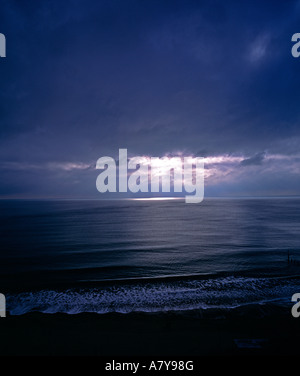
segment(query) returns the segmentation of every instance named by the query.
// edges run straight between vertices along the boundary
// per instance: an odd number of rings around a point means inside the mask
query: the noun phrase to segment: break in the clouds
[[[116,158],[119,148],[126,148],[134,156],[196,155],[206,158],[206,195],[295,195],[300,193],[299,180],[299,145],[300,139],[299,108],[300,60],[291,56],[291,36],[299,31],[300,1],[226,1],[116,0],[36,1],[19,2],[3,0],[0,5],[0,30],[7,38],[7,57],[0,59],[1,88],[0,93],[0,197],[100,197],[95,187],[96,174],[95,163],[99,157],[108,155]]]

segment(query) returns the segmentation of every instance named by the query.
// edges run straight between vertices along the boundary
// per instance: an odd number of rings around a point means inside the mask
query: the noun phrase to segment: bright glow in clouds
[[[171,158],[165,157],[161,158],[151,157],[134,157],[128,160],[127,157],[127,149],[119,149],[119,163],[118,167],[119,175],[119,192],[127,192],[128,189],[131,193],[144,192],[159,192],[168,193],[172,190],[177,193],[183,191],[183,186],[186,193],[194,193],[196,194],[184,196],[187,203],[199,203],[203,200],[204,194],[204,163],[203,158],[197,157],[196,158],[190,157],[175,157]],[[97,162],[96,169],[103,169],[96,181],[96,187],[100,193],[111,192],[117,192],[117,168],[115,160],[110,157],[102,157]],[[128,170],[136,170],[129,174]]]
[[[202,158],[205,167],[202,178],[197,180],[197,185],[204,178],[207,196],[237,196],[241,194],[249,196],[258,195],[294,195],[298,193],[300,188],[300,154],[291,155],[262,151],[253,155],[233,154],[213,155]],[[170,187],[171,195],[185,197],[180,192],[190,193],[195,187],[195,167],[191,185],[189,176],[184,176],[183,163],[185,157],[188,164],[195,158],[187,157],[185,152],[179,151],[175,153],[167,153],[159,158],[144,155],[136,159],[132,158],[128,169],[127,153],[122,154],[117,158],[108,159],[116,171],[115,186],[111,178],[109,181],[112,185],[110,191],[104,186],[104,192],[124,192],[119,198],[134,198],[128,194],[130,187],[135,198],[141,198],[145,190],[144,196],[171,196],[167,193]],[[10,173],[25,180],[27,176],[33,176],[42,172],[46,174],[44,184],[50,187],[55,178],[62,178],[68,183],[71,190],[79,189],[81,193],[85,188],[94,199],[96,191],[94,184],[97,174],[94,162],[86,161],[41,161],[37,162],[25,161],[4,161],[0,163],[0,169],[8,178]],[[52,190],[47,194],[52,198]],[[100,176],[104,177],[106,169]],[[109,193],[105,198],[112,197]],[[107,168],[104,163],[102,169]],[[100,169],[100,163],[96,168]]]

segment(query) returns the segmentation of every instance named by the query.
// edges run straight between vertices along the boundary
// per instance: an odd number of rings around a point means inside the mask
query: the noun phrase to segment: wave
[[[250,304],[264,304],[268,302],[287,305],[293,294],[300,291],[299,277],[269,277],[261,278],[228,276],[215,278],[176,280],[155,280],[131,283],[124,282],[85,288],[71,288],[62,290],[56,289],[46,289],[38,291],[25,292],[7,295],[7,309],[11,315],[21,315],[31,312],[76,314],[86,312],[92,312],[102,314],[114,312],[120,313],[184,311],[214,308],[223,308],[228,309]]]

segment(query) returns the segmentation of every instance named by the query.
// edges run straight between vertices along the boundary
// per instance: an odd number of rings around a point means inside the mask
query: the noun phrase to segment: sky
[[[96,190],[96,181],[99,171],[95,168],[97,160],[103,156],[117,157],[120,148],[127,148],[129,156],[163,157],[181,155],[204,157],[205,164],[205,196],[289,196],[300,195],[300,60],[291,56],[292,35],[300,31],[300,0],[271,1],[131,0],[26,0],[0,0],[0,32],[6,36],[6,58],[0,58],[0,198],[105,198]]]

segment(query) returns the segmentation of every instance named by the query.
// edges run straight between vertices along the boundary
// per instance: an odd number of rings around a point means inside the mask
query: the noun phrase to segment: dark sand
[[[183,356],[220,355],[298,355],[300,339],[300,319],[293,318],[290,312],[290,308],[284,309],[264,308],[264,312],[260,307],[247,308],[247,315],[242,309],[216,312],[208,311],[201,312],[197,311],[183,314],[178,313],[152,314],[142,313],[120,314],[104,314],[85,313],[73,315],[32,313],[19,316],[8,316],[0,319],[0,330],[1,334],[0,349],[0,355],[87,355],[110,356]],[[235,339],[258,339],[263,340],[258,348],[238,348]]]

